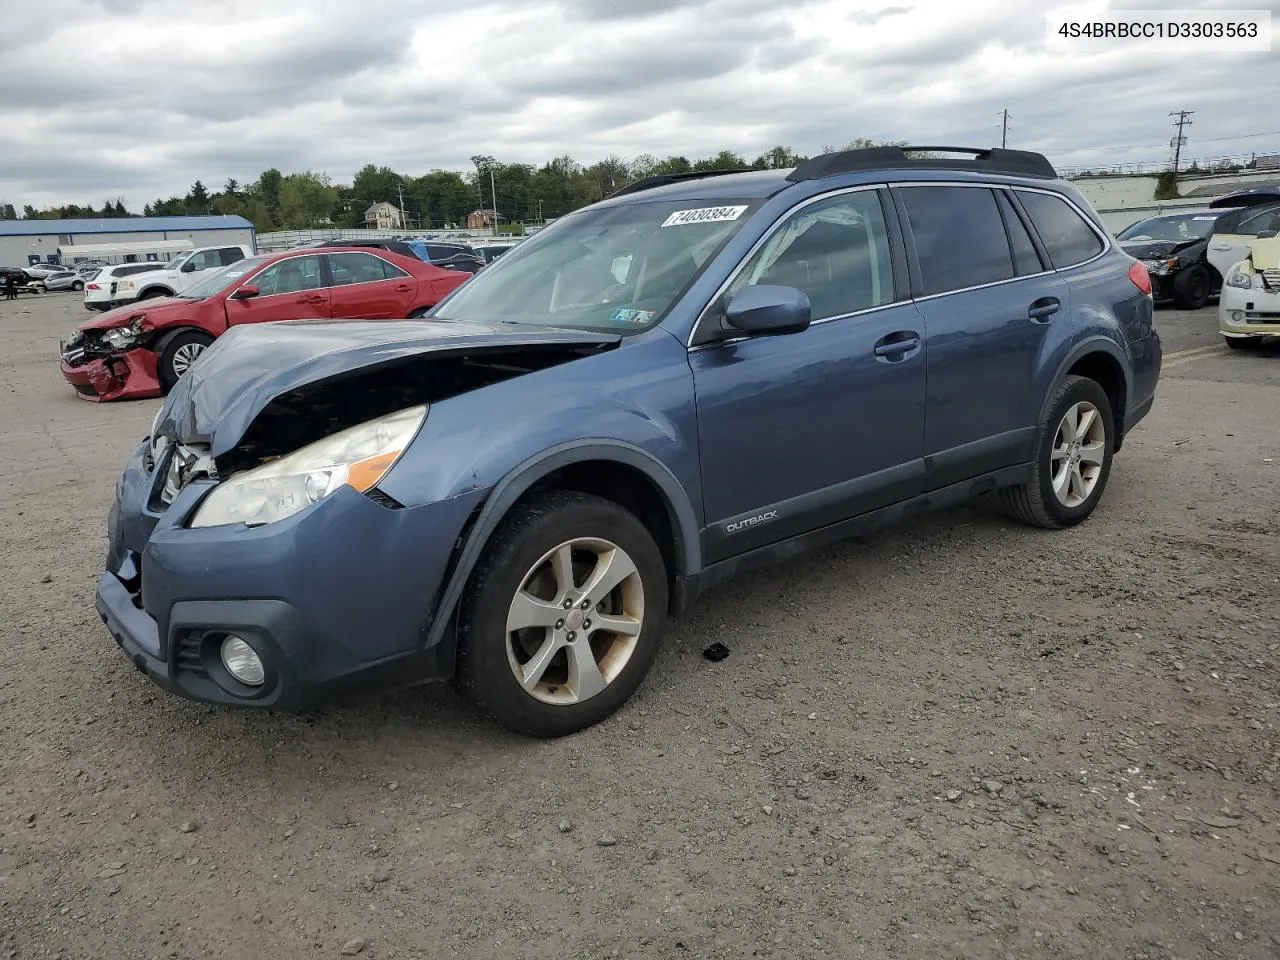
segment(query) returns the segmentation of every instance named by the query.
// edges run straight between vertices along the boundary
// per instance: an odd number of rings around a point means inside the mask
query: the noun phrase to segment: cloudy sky
[[[322,170],[341,183],[368,161],[415,175],[437,168],[466,170],[473,153],[538,164],[565,152],[586,163],[610,154],[706,155],[726,147],[751,157],[780,142],[806,154],[860,136],[926,143],[999,144],[1001,109],[1011,116],[1010,145],[1043,150],[1059,165],[1160,160],[1168,154],[1171,110],[1195,109],[1187,151],[1193,158],[1280,151],[1280,53],[1092,53],[1048,50],[1042,6],[1030,0],[290,0],[43,0],[6,0],[0,23],[0,203],[26,204],[93,203],[120,196],[135,210],[156,197],[183,193],[197,177],[214,189],[230,177],[249,182],[264,168]],[[1270,8],[1280,29],[1280,0],[1233,2],[1120,0],[1116,8]]]

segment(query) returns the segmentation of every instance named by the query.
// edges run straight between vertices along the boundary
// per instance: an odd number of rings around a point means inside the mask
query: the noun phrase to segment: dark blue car
[[[457,289],[423,321],[285,322],[230,330],[179,381],[119,481],[97,606],[111,633],[139,668],[167,690],[195,700],[271,708],[314,706],[342,695],[449,678],[509,728],[539,737],[572,733],[616,711],[644,679],[669,616],[731,574],[996,490],[1016,519],[1051,530],[1083,522],[1097,506],[1126,433],[1151,410],[1161,362],[1147,270],[1117,248],[1081,196],[1038,154],[993,149],[919,160],[894,147],[822,155],[794,170],[654,177],[556,222]]]

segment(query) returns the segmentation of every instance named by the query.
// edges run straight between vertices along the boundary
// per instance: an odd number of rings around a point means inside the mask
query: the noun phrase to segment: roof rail
[[[752,172],[748,169],[716,169],[714,170],[682,172],[656,175],[641,179],[630,183],[611,194],[611,198],[635,193],[673,183],[722,175],[747,172]]]
[[[971,170],[987,173],[1002,173],[1056,179],[1058,174],[1047,158],[1036,152],[998,148],[975,148],[948,146],[878,146],[819,155],[801,164],[788,175],[787,179],[794,182],[824,178],[844,173],[891,168]],[[921,151],[971,154],[973,159],[913,158],[907,152]]]

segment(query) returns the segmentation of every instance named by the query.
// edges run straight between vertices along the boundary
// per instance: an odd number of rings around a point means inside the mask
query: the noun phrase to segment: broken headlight
[[[422,404],[342,431],[268,463],[237,474],[216,487],[198,508],[190,524],[194,528],[239,523],[254,527],[287,518],[346,485],[364,493],[375,487],[388,472],[415,435],[425,418],[427,407]]]
[[[1168,259],[1152,260],[1143,261],[1150,274],[1154,276],[1166,276],[1178,268],[1179,264],[1178,257]]]
[[[1246,289],[1250,289],[1253,284],[1253,274],[1251,270],[1247,271],[1246,267],[1250,262],[1246,260],[1237,263],[1229,270],[1224,282],[1227,286]]]
[[[142,326],[143,318],[139,317],[124,326],[103,331],[102,342],[110,348],[118,350],[126,349],[135,344],[142,332]]]

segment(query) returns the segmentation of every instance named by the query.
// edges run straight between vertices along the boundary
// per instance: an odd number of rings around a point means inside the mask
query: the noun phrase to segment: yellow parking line
[[[1182,366],[1199,359],[1214,355],[1223,355],[1226,351],[1222,345],[1215,344],[1176,352],[1165,356],[1162,366],[1166,370]]]

